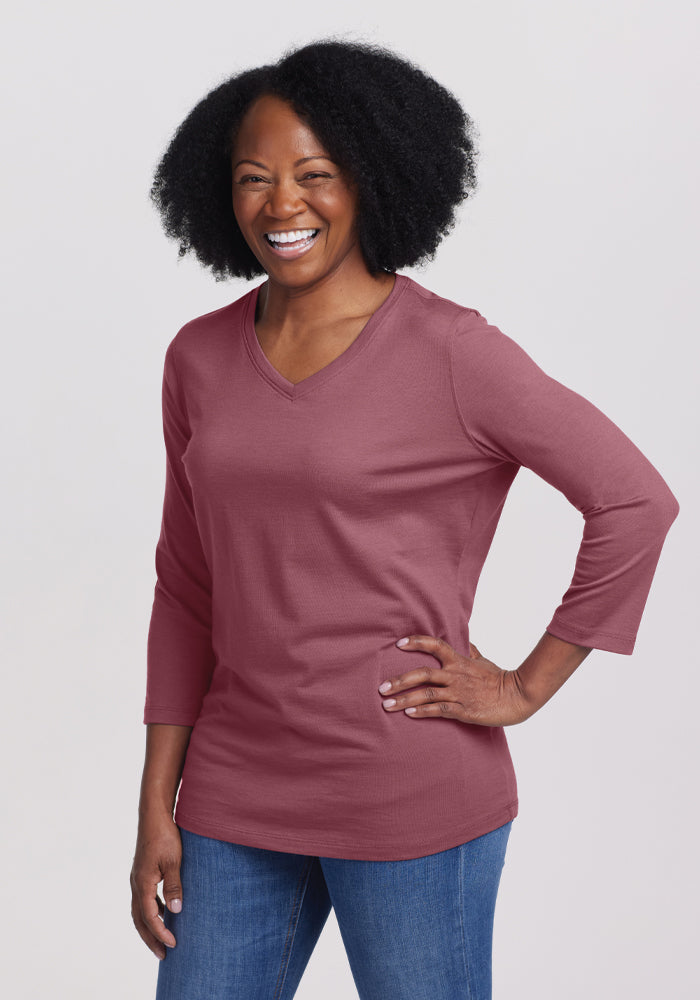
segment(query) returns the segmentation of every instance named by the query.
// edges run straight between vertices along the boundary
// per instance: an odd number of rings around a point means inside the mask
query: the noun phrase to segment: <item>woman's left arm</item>
[[[588,400],[546,374],[520,346],[474,310],[465,310],[453,333],[450,358],[453,400],[466,437],[486,470],[503,463],[527,467],[563,493],[584,517],[584,528],[571,583],[536,647],[515,670],[503,670],[481,655],[473,645],[464,655],[436,636],[411,636],[401,648],[429,653],[441,661],[442,668],[422,664],[399,677],[389,678],[392,705],[384,703],[388,711],[415,708],[412,716],[441,715],[486,725],[507,725],[523,721],[545,704],[594,648],[631,655],[664,539],[679,510],[678,502],[661,475],[621,429]],[[395,695],[419,684],[429,685],[421,691]]]
[[[587,399],[545,373],[519,345],[473,310],[455,333],[452,344],[453,398],[467,438],[480,455],[485,469],[502,463],[529,468],[564,494],[584,517],[583,533],[570,586],[546,628],[549,634],[573,644],[631,655],[642,615],[666,534],[678,513],[679,503],[656,468],[616,424]]]

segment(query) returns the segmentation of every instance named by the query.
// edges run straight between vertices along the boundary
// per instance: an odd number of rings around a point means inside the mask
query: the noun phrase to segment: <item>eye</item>
[[[305,174],[304,174],[301,180],[304,182],[308,181],[313,182],[321,180],[329,179],[331,175],[327,173],[311,171]]]
[[[238,179],[236,183],[242,186],[256,186],[265,183],[265,179],[259,175],[246,175]]]

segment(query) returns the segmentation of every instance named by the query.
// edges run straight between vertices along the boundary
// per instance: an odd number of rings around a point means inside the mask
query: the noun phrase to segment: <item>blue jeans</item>
[[[178,942],[159,963],[156,1000],[292,1000],[328,915],[333,907],[360,1000],[490,1000],[492,931],[497,892],[512,821],[495,830],[456,847],[422,857],[396,861],[368,861],[309,856],[241,845],[202,836],[181,828],[183,905],[179,915],[166,910],[164,920]]]

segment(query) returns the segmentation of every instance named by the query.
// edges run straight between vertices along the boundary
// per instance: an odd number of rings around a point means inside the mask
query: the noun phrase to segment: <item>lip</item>
[[[301,246],[296,247],[285,244],[274,245],[269,242],[263,233],[262,240],[268,252],[277,257],[288,260],[299,258],[309,252],[317,241],[321,232],[319,227],[316,235],[307,240]],[[307,228],[318,228],[316,227],[304,227]]]

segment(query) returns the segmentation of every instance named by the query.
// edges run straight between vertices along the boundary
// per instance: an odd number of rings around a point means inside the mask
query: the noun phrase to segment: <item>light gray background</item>
[[[157,962],[131,926],[129,881],[144,742],[145,649],[164,476],[159,387],[165,348],[184,321],[243,295],[245,282],[217,283],[192,260],[179,263],[146,196],[152,172],[173,129],[199,98],[233,72],[277,58],[286,47],[333,33],[390,45],[452,88],[481,130],[480,188],[431,266],[410,274],[437,292],[477,309],[521,344],[549,373],[589,398],[622,427],[667,478],[683,508],[664,548],[633,657],[595,651],[559,694],[526,724],[508,730],[521,795],[499,897],[495,944],[495,997],[534,1000],[695,997],[697,921],[697,456],[697,6],[675,0],[538,0],[419,5],[359,0],[337,15],[331,5],[123,0],[107,4],[30,2],[5,17],[1,62],[7,105],[3,130],[3,408],[6,651],[4,655],[2,939],[4,975],[12,998],[152,998]],[[512,490],[481,584],[471,628],[480,651],[506,668],[517,666],[540,636],[570,579],[583,521],[561,495],[523,469]],[[356,994],[332,913],[298,993],[299,1000],[351,1000]]]

